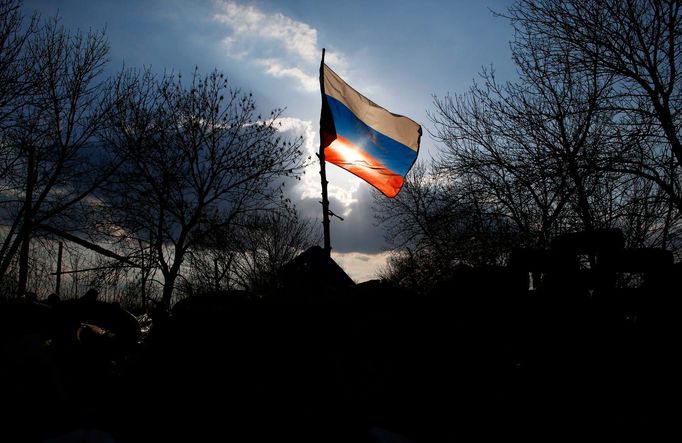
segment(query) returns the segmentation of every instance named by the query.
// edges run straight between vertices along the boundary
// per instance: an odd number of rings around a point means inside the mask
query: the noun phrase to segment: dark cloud
[[[383,228],[375,226],[374,213],[372,206],[372,198],[369,186],[363,183],[356,195],[358,200],[350,205],[350,213],[341,221],[333,216],[331,220],[331,244],[333,250],[340,253],[355,252],[372,254],[384,251],[388,248],[384,238]],[[320,199],[305,199],[295,202],[297,208],[302,216],[320,220],[320,230],[322,217]],[[330,209],[340,214],[344,212],[344,205],[337,199],[330,197]]]

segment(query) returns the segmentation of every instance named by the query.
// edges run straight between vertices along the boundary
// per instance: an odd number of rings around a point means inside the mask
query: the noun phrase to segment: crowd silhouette
[[[674,397],[679,364],[675,358],[678,304],[673,287],[680,268],[664,250],[626,250],[617,231],[570,234],[553,240],[551,250],[516,250],[505,268],[459,268],[430,293],[422,296],[377,280],[355,285],[318,246],[304,253],[287,266],[278,290],[258,295],[244,291],[218,292],[186,298],[168,309],[163,303],[149,308],[152,326],[144,335],[136,318],[116,304],[99,301],[95,289],[75,300],[39,299],[29,293],[22,299],[4,299],[0,309],[2,333],[2,441],[162,441],[166,440],[297,441],[437,442],[518,436],[554,439],[568,436],[651,437],[673,422],[674,415],[668,404]],[[638,274],[639,281],[625,288],[624,274]]]

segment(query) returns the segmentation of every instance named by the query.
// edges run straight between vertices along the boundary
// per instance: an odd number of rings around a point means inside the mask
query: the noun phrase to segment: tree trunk
[[[164,275],[164,283],[162,300],[165,306],[170,307],[171,303],[171,299],[174,288],[174,283],[177,277],[177,270],[175,273],[172,268],[168,274]]]
[[[35,148],[32,146],[28,146],[28,159],[26,183],[26,191],[24,205],[24,219],[22,229],[20,230],[21,244],[19,259],[19,279],[17,289],[18,295],[21,296],[26,292],[28,283],[28,263],[30,248],[30,244],[33,228],[33,210],[32,205],[33,193],[35,186],[36,177],[35,164]]]

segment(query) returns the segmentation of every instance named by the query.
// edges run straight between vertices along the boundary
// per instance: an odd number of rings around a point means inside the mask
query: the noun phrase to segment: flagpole
[[[320,171],[322,195],[323,224],[324,240],[324,250],[328,257],[331,253],[330,234],[329,203],[328,199],[327,186],[328,182],[326,176],[324,147],[322,132],[322,118],[323,112],[322,110],[320,121],[320,145],[318,157],[320,162]],[[324,109],[325,100],[324,77],[324,66],[325,48],[323,48],[320,69],[320,82],[322,101],[322,108]]]

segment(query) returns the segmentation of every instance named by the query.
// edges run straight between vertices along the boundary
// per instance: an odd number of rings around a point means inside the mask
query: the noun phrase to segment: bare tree
[[[290,261],[306,249],[320,242],[320,233],[315,222],[311,220],[302,220],[295,209],[286,207],[251,213],[241,216],[226,230],[216,231],[202,244],[191,251],[189,263],[189,279],[194,292],[206,292],[239,289],[262,293],[276,289],[278,273],[282,266]]]
[[[662,177],[673,176],[670,156],[655,161],[661,143],[642,135],[649,133],[652,126],[651,120],[633,124],[633,115],[624,111],[623,104],[625,91],[617,73],[605,71],[595,59],[585,59],[580,63],[575,62],[575,50],[538,33],[535,22],[516,21],[516,37],[511,45],[513,58],[518,68],[518,81],[499,84],[492,71],[483,70],[482,85],[474,85],[467,93],[435,100],[435,111],[430,115],[436,126],[435,136],[447,146],[439,165],[452,179],[474,183],[482,201],[495,202],[522,232],[537,239],[536,244],[545,245],[550,237],[560,232],[610,227],[622,227],[633,245],[655,244],[654,239],[666,242],[667,234],[673,231],[679,217],[670,199],[661,198],[668,193],[657,184],[662,193],[642,182],[647,174],[630,174],[625,169],[653,171],[659,168],[655,163],[667,161]],[[531,14],[525,9],[512,9],[518,14]]]
[[[226,229],[215,232],[200,245],[196,245],[188,254],[188,287],[190,294],[216,292],[236,289],[236,283],[233,278],[233,264],[238,253],[237,249],[238,239],[235,234],[235,227],[231,226]]]
[[[16,108],[19,106],[29,84],[26,70],[28,66],[24,60],[26,56],[25,49],[27,42],[36,30],[37,18],[33,17],[27,25],[24,18],[20,12],[21,0],[0,0],[0,130],[4,129],[15,116]],[[0,154],[6,145],[0,143]]]
[[[452,181],[448,175],[444,176],[421,164],[412,169],[400,194],[393,199],[387,199],[376,192],[374,202],[377,222],[385,227],[387,240],[394,248],[386,268],[382,270],[381,277],[418,291],[427,291],[441,279],[446,278],[456,265],[503,265],[510,248],[525,241],[522,234],[514,227],[507,216],[499,211],[495,202],[482,200],[475,184],[468,182],[468,176]]]
[[[386,230],[386,239],[398,249],[407,249],[418,252],[429,249],[435,257],[450,259],[449,254],[445,253],[450,235],[456,221],[455,208],[459,195],[455,196],[450,192],[453,188],[447,181],[443,180],[422,164],[418,164],[413,168],[408,176],[403,189],[394,199],[388,200],[374,193],[374,205],[377,209],[376,221],[384,226]]]
[[[227,79],[218,71],[201,77],[196,70],[188,84],[183,83],[180,76],[166,75],[159,79],[142,74],[135,97],[121,113],[113,135],[109,137],[120,156],[130,158],[108,184],[105,200],[110,212],[112,224],[118,225],[121,237],[145,243],[151,240],[155,253],[156,264],[164,278],[163,301],[169,303],[187,253],[213,233],[229,227],[241,213],[277,206],[283,202],[282,189],[275,182],[277,178],[297,175],[303,163],[300,138],[292,142],[282,139],[278,132],[278,121],[281,111],[276,109],[265,119],[256,114],[256,107],[252,95],[228,88]]]
[[[516,244],[547,246],[552,236],[562,232],[610,227],[622,227],[630,246],[670,245],[679,236],[680,218],[672,191],[679,188],[679,164],[674,154],[675,144],[669,114],[677,118],[677,40],[677,5],[640,1],[561,2],[550,0],[519,1],[509,14],[517,32],[510,46],[519,77],[516,81],[499,83],[493,70],[483,70],[480,81],[464,93],[435,98],[430,117],[436,128],[431,134],[446,146],[433,171],[416,168],[402,192],[394,201],[376,200],[381,209],[379,221],[387,226],[389,239],[397,247],[383,276],[405,281],[417,288],[433,283],[434,274],[446,273],[456,264],[492,264],[504,257],[504,250]],[[606,52],[625,47],[629,49],[605,62]],[[625,32],[625,22],[630,23],[641,35]],[[620,40],[612,48],[600,47],[610,40]],[[600,39],[594,36],[608,30],[612,35]],[[650,80],[635,79],[632,74],[639,72]],[[650,60],[636,60],[649,52]]]
[[[102,32],[93,32],[87,35],[67,31],[55,20],[46,21],[25,43],[21,50],[21,82],[26,85],[7,118],[11,120],[3,129],[2,142],[5,153],[10,153],[7,170],[3,178],[4,196],[1,207],[2,218],[10,224],[0,249],[0,276],[7,271],[15,255],[19,253],[19,292],[24,291],[27,283],[30,240],[43,225],[67,227],[72,225],[76,212],[89,204],[87,199],[115,167],[107,163],[109,159],[99,143],[98,134],[107,124],[110,84],[101,74],[107,60],[108,44]]]
[[[680,135],[682,104],[682,3],[672,0],[567,0],[520,0],[507,12],[517,32],[534,41],[543,41],[551,50],[548,54],[557,70],[569,65],[574,69],[595,70],[597,75],[608,78],[614,85],[606,105],[617,112],[618,144],[601,165],[604,169],[643,178],[653,182],[666,194],[678,212],[682,209],[682,142]]]
[[[236,253],[232,262],[232,278],[238,287],[256,292],[264,292],[275,288],[278,272],[283,266],[305,250],[321,241],[317,223],[309,219],[303,221],[295,211],[285,209],[249,214],[240,220],[240,226],[237,233]]]
[[[19,158],[16,154],[16,150],[8,139],[8,129],[12,127],[17,115],[17,110],[23,103],[26,95],[30,77],[26,71],[27,65],[24,60],[27,41],[35,31],[35,19],[23,30],[24,17],[20,13],[21,2],[17,0],[0,0],[0,208],[6,207],[16,185],[7,179],[16,171]],[[2,219],[2,233],[6,239],[14,234],[17,228],[16,220],[10,220]],[[8,245],[4,240],[0,250],[0,262],[4,257]],[[0,278],[5,277],[0,271]]]
[[[548,63],[546,46],[523,39],[512,44],[514,60],[519,68],[520,78],[516,83],[497,83],[493,71],[483,70],[483,86],[474,85],[467,93],[435,100],[435,110],[430,116],[436,127],[435,135],[447,148],[440,160],[440,168],[454,179],[465,177],[476,185],[484,201],[496,201],[521,232],[537,237],[539,244],[546,244],[559,226],[568,224],[568,228],[592,230],[601,222],[595,211],[593,197],[605,178],[592,167],[597,160],[598,151],[610,132],[608,113],[600,112],[599,105],[609,85],[594,74],[573,70],[567,64],[561,72]]]

